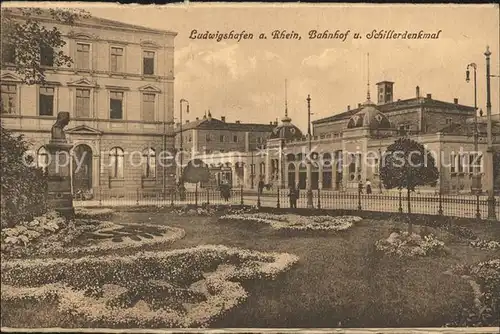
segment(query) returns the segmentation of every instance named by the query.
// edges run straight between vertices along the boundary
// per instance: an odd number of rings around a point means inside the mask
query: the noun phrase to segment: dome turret
[[[367,100],[363,105],[360,111],[359,111],[351,117],[347,125],[347,128],[351,128],[368,127],[371,129],[387,129],[391,128],[390,122],[386,115],[381,112],[371,100]]]

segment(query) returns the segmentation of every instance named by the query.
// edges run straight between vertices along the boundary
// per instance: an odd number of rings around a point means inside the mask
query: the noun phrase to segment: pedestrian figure
[[[229,201],[230,193],[230,187],[226,180],[225,182],[221,184],[220,188],[221,192],[221,197],[227,202]]]
[[[360,180],[358,184],[358,189],[359,193],[363,193],[363,184],[361,180]]]
[[[297,208],[297,197],[298,191],[292,186],[290,186],[289,191],[289,195],[288,193],[290,204],[290,208]]]
[[[365,186],[366,186],[366,194],[371,194],[372,192],[371,182],[368,179]]]

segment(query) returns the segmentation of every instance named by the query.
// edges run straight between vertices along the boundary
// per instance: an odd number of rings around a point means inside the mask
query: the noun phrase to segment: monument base
[[[51,140],[46,148],[49,153],[50,157],[48,168],[48,206],[67,219],[72,219],[74,215],[73,198],[71,190],[71,184],[70,151],[73,146],[65,141]]]

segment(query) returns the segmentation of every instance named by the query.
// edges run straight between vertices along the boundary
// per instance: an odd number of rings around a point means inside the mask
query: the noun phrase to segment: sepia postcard
[[[4,332],[203,332],[468,333],[500,333],[500,7],[496,5],[467,5],[184,3],[165,5],[132,5],[96,3],[3,2],[1,18],[1,325]]]

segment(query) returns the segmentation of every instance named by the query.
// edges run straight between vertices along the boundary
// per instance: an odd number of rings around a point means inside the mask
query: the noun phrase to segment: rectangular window
[[[40,87],[39,94],[39,115],[42,116],[53,116],[54,112],[54,88],[50,87]]]
[[[124,72],[123,67],[123,48],[113,47],[111,47],[111,72],[115,72],[119,73]]]
[[[54,51],[52,47],[44,45],[42,45],[40,49],[40,65],[43,66],[54,66]]]
[[[6,84],[2,84],[1,87],[1,113],[4,114],[12,114],[16,113],[17,92],[17,88],[16,85]]]
[[[236,142],[234,143],[238,142],[238,138],[235,134],[235,136],[233,136],[233,142]]]
[[[456,171],[456,157],[454,153],[450,154],[450,171],[451,173],[455,173]]]
[[[211,138],[210,139],[210,134],[206,134],[206,142],[210,142]]]
[[[77,89],[76,92],[76,116],[79,117],[90,117],[90,89]]]
[[[112,92],[114,91],[110,92],[110,119],[123,119],[123,92]]]
[[[460,153],[457,157],[458,166],[457,170],[458,168],[458,173],[463,173],[464,171],[464,158],[465,156],[461,154]]]
[[[90,44],[77,43],[76,62],[76,67],[79,69],[89,69],[90,67]]]
[[[155,119],[155,94],[145,93],[143,95],[143,117],[144,121],[154,121]]]
[[[224,135],[220,135],[220,142],[224,142]]]
[[[154,75],[154,56],[155,56],[154,52],[146,51],[144,51],[143,54],[143,74],[146,75]]]

